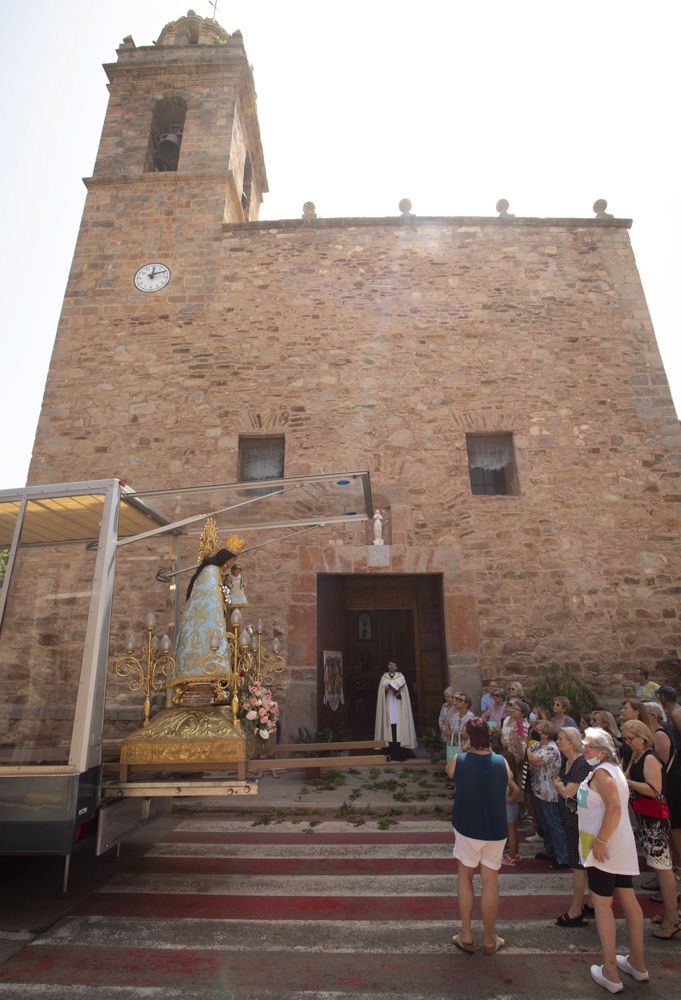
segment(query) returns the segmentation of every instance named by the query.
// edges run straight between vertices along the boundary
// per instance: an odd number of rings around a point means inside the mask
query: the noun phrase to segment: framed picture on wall
[[[368,613],[360,613],[358,617],[358,634],[357,636],[359,641],[370,641],[372,638],[372,624],[371,615]]]

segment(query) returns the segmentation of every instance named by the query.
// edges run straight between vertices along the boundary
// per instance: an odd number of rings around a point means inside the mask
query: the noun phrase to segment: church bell
[[[179,160],[180,145],[181,145],[179,136],[172,132],[161,134],[157,149],[157,156],[165,165],[171,168],[175,168]]]

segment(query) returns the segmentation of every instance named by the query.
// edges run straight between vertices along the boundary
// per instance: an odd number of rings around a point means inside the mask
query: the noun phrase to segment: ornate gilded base
[[[158,765],[157,770],[181,770],[184,765],[196,770],[196,765],[204,765],[206,770],[236,767],[238,774],[245,776],[246,762],[256,751],[254,738],[246,736],[242,729],[232,721],[231,709],[220,707],[179,707],[164,710],[150,720],[148,725],[137,730],[123,740],[121,747],[121,780],[126,780],[128,767],[136,765]]]

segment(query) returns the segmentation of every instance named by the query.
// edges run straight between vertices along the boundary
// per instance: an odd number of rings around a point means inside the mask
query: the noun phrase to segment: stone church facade
[[[413,686],[419,726],[433,724],[448,680],[475,690],[483,676],[531,680],[549,663],[569,664],[601,693],[616,697],[638,664],[671,679],[671,654],[679,646],[681,435],[630,244],[627,221],[599,214],[585,219],[514,218],[503,210],[494,218],[419,218],[404,210],[393,218],[318,219],[309,205],[302,219],[258,222],[259,205],[268,188],[252,78],[241,37],[191,13],[166,27],[153,48],[125,39],[108,71],[111,95],[64,301],[29,476],[31,484],[120,476],[138,490],[237,481],[248,467],[287,476],[369,469],[375,506],[383,512],[385,546],[372,546],[370,526],[320,530],[244,565],[250,600],[287,635],[286,726],[344,725],[356,738],[372,736],[375,682],[389,657],[397,658]],[[333,715],[322,703],[322,651],[341,650],[346,671],[346,704]],[[164,262],[171,278],[152,294],[137,289],[133,277],[149,262]],[[150,563],[147,591],[162,609],[165,598]],[[127,695],[112,682],[110,698],[122,702]]]

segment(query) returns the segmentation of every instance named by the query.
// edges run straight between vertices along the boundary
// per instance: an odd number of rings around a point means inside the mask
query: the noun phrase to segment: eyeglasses
[[[464,702],[462,701],[466,700],[461,697],[454,697],[453,700],[457,702]]]

